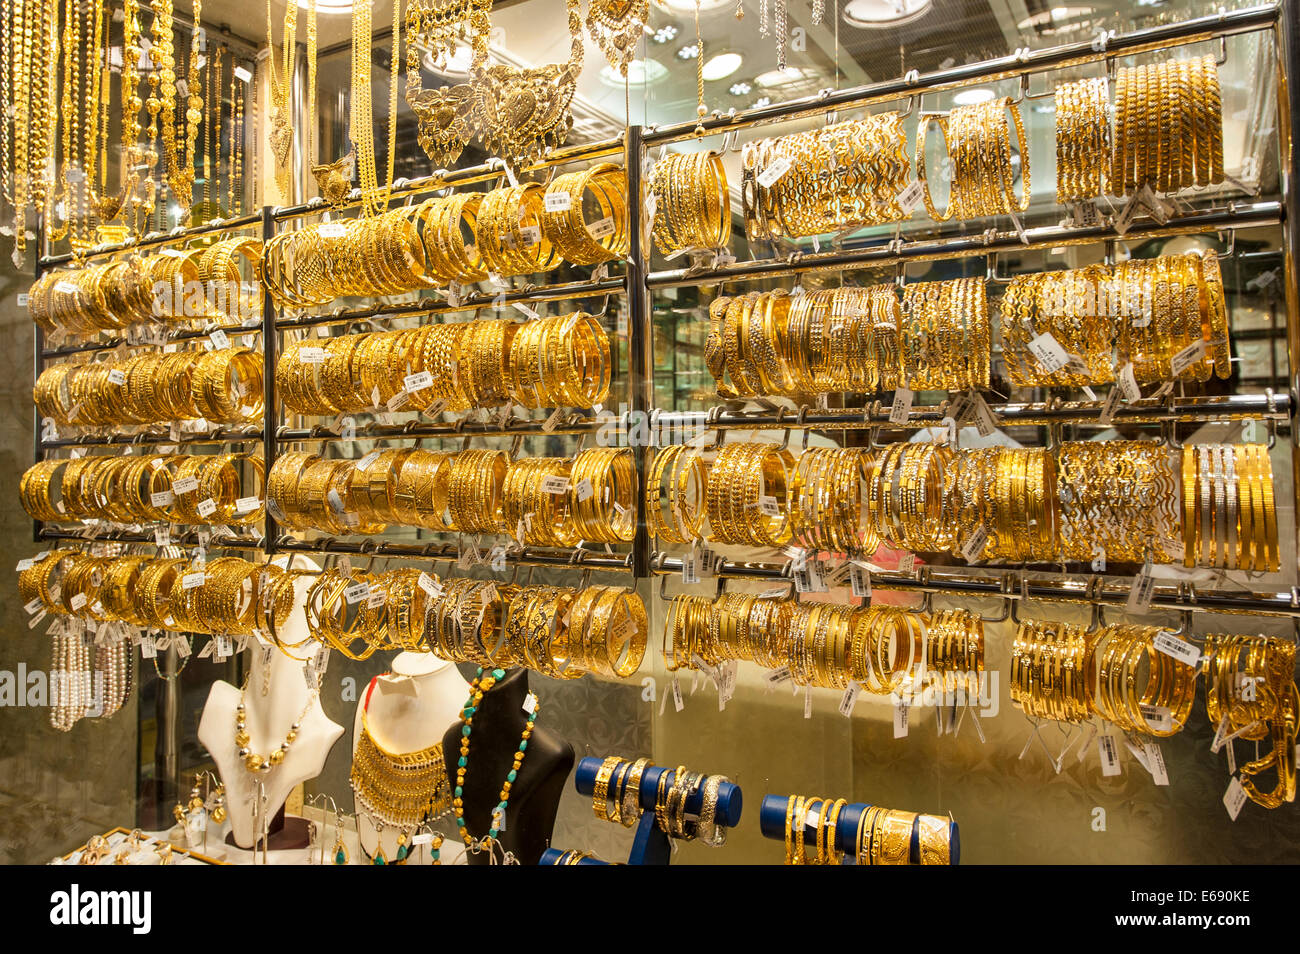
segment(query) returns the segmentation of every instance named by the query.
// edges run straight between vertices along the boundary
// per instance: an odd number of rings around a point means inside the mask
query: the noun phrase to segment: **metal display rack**
[[[399,440],[589,435],[606,426],[626,435],[636,419],[679,428],[809,430],[868,429],[874,431],[924,428],[943,420],[945,405],[914,407],[905,425],[890,425],[888,407],[878,400],[856,410],[764,407],[752,412],[719,406],[703,413],[654,409],[651,298],[655,291],[841,270],[985,257],[994,278],[999,253],[1279,226],[1283,231],[1289,362],[1288,393],[1146,399],[1119,407],[1114,416],[1127,423],[1159,425],[1169,432],[1179,423],[1256,419],[1289,429],[1293,470],[1300,463],[1296,393],[1300,382],[1300,326],[1295,263],[1300,253],[1300,201],[1292,190],[1300,165],[1289,144],[1300,96],[1289,83],[1278,106],[1286,191],[1281,201],[1241,201],[1179,214],[1162,223],[1142,219],[1121,235],[1108,224],[1079,227],[1053,226],[971,235],[905,238],[900,233],[822,252],[651,272],[643,216],[643,175],[651,149],[700,138],[694,121],[657,127],[629,126],[622,138],[562,149],[516,171],[525,174],[622,154],[628,189],[629,250],[618,275],[598,265],[589,280],[514,287],[495,294],[473,293],[454,303],[441,298],[283,317],[264,291],[261,324],[226,329],[228,334],[262,336],[265,427],[223,428],[177,441],[164,432],[43,440],[37,419],[34,455],[69,447],[260,442],[268,475],[284,443],[338,441],[342,437],[324,426],[282,426],[274,379],[281,333],[298,329],[442,314],[527,303],[622,296],[628,320],[628,412],[612,420],[578,412],[549,427],[541,419],[363,424],[355,428],[356,440]],[[965,64],[728,114],[713,113],[702,121],[704,136],[728,136],[742,129],[844,109],[914,99],[936,92],[1018,76],[1025,91],[1032,74],[1249,33],[1273,31],[1283,74],[1300,77],[1300,28],[1293,0],[1265,5]],[[873,587],[946,594],[1113,604],[1123,602],[1128,589],[1097,577],[1060,574],[1053,580],[1027,580],[1012,568],[976,567],[959,571],[924,569],[916,575],[871,572]],[[628,553],[512,548],[507,563],[627,573],[640,580],[681,572],[681,562],[654,551],[642,519]],[[356,555],[437,561],[457,558],[456,545],[372,539],[298,539],[282,533],[269,513],[259,540],[211,543],[262,551]],[[1153,608],[1300,617],[1300,586],[1285,592],[1200,591],[1186,585],[1156,588]],[[184,242],[234,230],[259,228],[264,242],[283,224],[332,210],[317,198],[309,202],[145,236],[127,245],[93,247],[85,255],[95,257]],[[1099,421],[1102,403],[1053,399],[990,405],[1000,423],[1041,426]],[[506,174],[500,159],[392,184],[393,198],[415,198],[444,189],[492,181]],[[37,327],[34,360],[37,377],[47,360],[111,350],[128,343],[123,337],[48,349]],[[788,580],[789,565],[724,561],[717,572],[721,579]],[[638,473],[638,507],[645,500],[649,446],[632,445]],[[78,534],[35,524],[35,540],[78,539]],[[72,260],[70,255],[39,257],[35,275]],[[181,331],[168,336],[169,342],[202,338],[208,331]],[[99,539],[148,542],[108,533]]]

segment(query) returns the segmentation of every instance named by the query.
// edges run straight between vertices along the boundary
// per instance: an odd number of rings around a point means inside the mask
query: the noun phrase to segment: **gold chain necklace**
[[[193,22],[184,93],[182,100],[182,122],[177,123],[173,131],[173,147],[169,156],[168,183],[184,217],[192,207],[195,173],[195,161],[198,127],[202,118],[203,98],[199,75],[200,45],[201,0],[193,0]],[[175,147],[175,139],[184,130],[184,153]]]
[[[350,121],[350,135],[357,149],[357,159],[362,195],[362,216],[381,214],[387,207],[391,192],[396,148],[397,97],[400,49],[401,0],[393,1],[393,44],[390,68],[387,174],[382,188],[378,182],[373,134],[373,116],[370,91],[372,20],[373,0],[361,0],[353,15],[351,80],[352,106]]]
[[[290,164],[293,146],[293,133],[290,109],[290,97],[297,22],[297,0],[288,0],[283,26],[282,44],[279,55],[280,64],[277,72],[277,56],[274,40],[271,1],[267,0],[267,37],[271,55],[268,62],[271,83],[272,123],[269,135],[275,167],[275,180],[282,199],[290,202]]]

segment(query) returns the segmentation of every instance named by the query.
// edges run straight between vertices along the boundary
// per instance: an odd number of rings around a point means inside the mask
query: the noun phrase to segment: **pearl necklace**
[[[294,721],[283,742],[267,756],[252,751],[249,745],[251,740],[247,729],[244,697],[248,683],[241,690],[240,701],[236,708],[235,723],[235,742],[237,746],[237,755],[243,760],[248,772],[256,774],[266,774],[282,763],[297,735],[306,716],[316,702],[318,690],[312,691],[299,717]]]
[[[462,735],[456,782],[453,792],[453,805],[456,822],[462,838],[467,847],[473,847],[476,841],[467,829],[464,815],[463,788],[466,772],[473,718],[484,694],[506,675],[503,669],[494,669],[487,675],[480,666],[470,687],[470,693],[462,712]],[[481,847],[488,847],[495,841],[504,822],[510,793],[525,755],[540,706],[535,704],[529,715],[510,769],[500,791],[499,801],[493,812],[493,820],[487,836],[479,843]]]

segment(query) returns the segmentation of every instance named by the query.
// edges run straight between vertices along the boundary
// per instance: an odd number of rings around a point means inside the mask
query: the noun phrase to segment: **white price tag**
[[[1171,711],[1168,707],[1144,704],[1140,704],[1138,709],[1149,727],[1156,731],[1168,731],[1173,728],[1172,715]]]
[[[989,537],[989,532],[981,523],[971,534],[961,548],[962,557],[968,562],[975,562],[981,558]]]
[[[318,235],[323,238],[343,238],[347,236],[347,229],[344,223],[340,222],[328,222],[320,225],[318,229]]]
[[[337,513],[342,513],[346,510],[340,495],[336,489],[330,489],[327,493],[327,501],[332,509]]]
[[[761,513],[767,516],[778,517],[781,515],[781,510],[775,497],[764,495],[760,495],[757,506]]]
[[[235,77],[242,82],[247,83],[251,82],[252,76],[251,72],[242,66],[235,66],[233,72]]]
[[[535,693],[529,692],[522,705],[523,711],[530,715],[534,714],[537,710],[539,701]]]
[[[1132,613],[1149,606],[1154,588],[1155,581],[1151,571],[1151,567],[1148,562],[1135,578],[1131,587],[1127,602],[1127,611]]]
[[[1247,800],[1247,794],[1239,780],[1234,776],[1231,780],[1223,798],[1223,803],[1231,819],[1236,822]]]
[[[261,499],[255,496],[239,497],[236,502],[235,508],[236,514],[245,514],[257,510],[261,504]]]
[[[126,382],[126,375],[120,368],[114,368],[108,372],[108,379],[110,383],[117,385],[124,385]]]
[[[152,634],[147,634],[141,638],[140,646],[142,658],[147,659],[153,659],[157,656],[155,639]]]
[[[911,214],[923,200],[924,185],[918,180],[910,184],[898,193],[896,201],[905,214]]]
[[[1069,363],[1070,357],[1064,349],[1050,332],[1045,332],[1028,341],[1028,348],[1045,372],[1051,374],[1063,368]]]
[[[182,578],[182,590],[192,589],[203,585],[206,579],[206,573],[202,571],[185,574]]]
[[[1160,746],[1154,742],[1146,742],[1144,746],[1149,770],[1156,786],[1166,786],[1170,785],[1167,769]]]
[[[1118,751],[1113,737],[1107,733],[1097,736],[1097,745],[1102,767],[1102,773],[1104,777],[1112,777],[1121,774],[1121,767],[1118,756]]]
[[[682,696],[678,677],[674,675],[671,681],[671,691],[673,699],[674,708],[676,712],[681,712],[684,708],[684,701]]]
[[[889,414],[889,423],[897,425],[905,425],[909,419],[913,403],[914,393],[910,388],[896,388]]]
[[[893,737],[896,739],[908,736],[909,712],[909,705],[904,701],[899,701],[894,705],[893,720]]]
[[[1113,422],[1115,413],[1120,403],[1122,396],[1122,391],[1118,386],[1111,389],[1102,405],[1099,413],[1098,422],[1103,425],[1109,425]]]
[[[422,371],[407,375],[403,378],[404,388],[407,392],[415,392],[432,386],[433,382],[433,378],[431,373],[427,371]]]
[[[223,330],[219,329],[215,329],[209,335],[209,341],[213,350],[224,350],[230,346],[229,338]]]
[[[861,685],[856,682],[851,682],[842,695],[839,705],[839,710],[840,714],[847,718],[851,717],[859,694],[861,690]]]
[[[367,608],[372,609],[377,609],[385,604],[387,600],[387,592],[383,588],[373,587],[367,597],[366,602]]]
[[[83,593],[74,593],[70,601],[71,609],[75,612],[79,611],[84,608],[87,602],[87,596]]]
[[[210,497],[197,504],[196,511],[200,517],[206,519],[216,512],[216,504]]]
[[[406,391],[401,391],[389,398],[385,405],[389,412],[394,412],[405,406],[410,401],[410,393]]]
[[[325,361],[327,353],[324,348],[313,346],[306,346],[298,349],[297,353],[300,363],[307,364],[319,364]]]
[[[176,495],[192,493],[198,490],[198,482],[196,477],[184,477],[173,482],[172,490]]]
[[[765,189],[769,189],[793,167],[790,158],[783,156],[764,169],[757,177],[758,184]]]
[[[558,495],[567,493],[570,485],[569,478],[556,475],[549,475],[543,479],[542,486],[543,492]]]
[[[579,502],[584,502],[593,496],[594,492],[590,479],[584,477],[576,484],[575,489],[576,497]]]
[[[803,715],[804,719],[811,719],[813,706],[812,686],[806,684],[804,694],[804,706]]]
[[[347,587],[344,591],[344,596],[347,603],[354,604],[368,598],[371,590],[369,583],[364,582],[360,582]]]
[[[1128,361],[1120,370],[1117,375],[1117,387],[1121,392],[1125,401],[1132,403],[1141,399],[1141,391],[1136,381],[1132,364]]]
[[[72,283],[65,280],[55,283],[54,290],[60,294],[71,295],[77,293],[77,287]]]
[[[551,192],[547,192],[544,197],[544,207],[546,212],[551,213],[556,213],[568,211],[571,207],[572,201],[570,194],[566,191],[560,190]]]
[[[1204,354],[1205,348],[1205,340],[1198,340],[1182,349],[1170,359],[1170,369],[1171,377],[1176,379],[1200,360]]]
[[[442,595],[444,588],[442,584],[425,572],[421,572],[417,581],[418,586],[432,598],[436,598]]]
[[[172,491],[165,491],[155,492],[150,494],[150,502],[153,507],[160,508],[169,506],[174,503],[174,495]]]
[[[519,230],[519,236],[523,246],[528,247],[534,246],[540,243],[542,234],[540,227],[533,225],[528,226],[522,226]]]
[[[34,567],[34,560],[29,558],[18,561],[16,568],[16,572],[23,572]]]
[[[871,584],[869,572],[867,568],[855,563],[850,572],[851,591],[854,597],[870,599],[871,595]]]
[[[592,238],[598,240],[614,234],[615,230],[615,225],[612,217],[606,217],[587,225],[587,231]]]
[[[1157,650],[1193,667],[1199,666],[1201,655],[1201,651],[1198,647],[1174,634],[1166,631],[1159,631],[1153,639],[1153,644]]]

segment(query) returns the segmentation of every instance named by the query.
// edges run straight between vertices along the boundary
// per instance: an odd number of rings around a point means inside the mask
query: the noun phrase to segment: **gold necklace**
[[[601,48],[611,66],[617,68],[623,77],[627,77],[630,63],[635,56],[637,44],[644,31],[649,13],[649,0],[589,0],[586,23],[589,35]]]
[[[531,160],[548,150],[563,144],[572,125],[571,103],[582,66],[584,48],[578,0],[566,0],[571,49],[568,62],[535,68],[519,68],[504,64],[497,64],[474,72],[482,119],[482,141],[488,151],[514,163]]]
[[[200,45],[201,0],[193,0],[193,27],[187,64],[185,94],[182,100],[183,123],[178,123],[173,132],[173,140],[184,129],[184,153],[174,147],[170,156],[168,181],[174,197],[181,209],[181,216],[188,215],[193,203],[193,191],[195,175],[195,156],[199,123],[202,119],[203,99],[199,75]]]
[[[387,173],[383,187],[378,183],[373,134],[373,116],[370,91],[372,18],[373,0],[361,0],[353,15],[351,80],[352,106],[350,121],[350,134],[356,149],[362,196],[361,215],[366,216],[382,213],[387,207],[391,192],[396,148],[397,84],[400,47],[401,0],[393,0],[393,46],[390,61],[390,78]]]
[[[274,41],[271,1],[267,0],[267,37],[270,50],[269,67],[271,83],[272,123],[269,135],[275,167],[275,180],[282,199],[290,202],[290,161],[292,156],[293,136],[289,101],[291,92],[292,70],[295,45],[297,18],[296,0],[288,0],[283,26],[282,44],[279,55],[280,64],[277,72],[277,57]]]
[[[472,86],[464,83],[429,91],[421,88],[420,46],[429,51],[434,58],[453,55],[457,36],[464,32],[468,33],[472,55],[471,72],[480,69],[486,60],[488,47],[490,0],[459,0],[448,5],[438,6],[430,0],[415,0],[408,5],[405,21],[407,58],[406,101],[418,119],[417,140],[430,161],[444,167],[452,165],[460,156],[475,131],[477,102]]]

